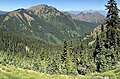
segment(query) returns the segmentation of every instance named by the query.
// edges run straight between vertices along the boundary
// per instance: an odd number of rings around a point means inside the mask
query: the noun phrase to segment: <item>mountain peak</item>
[[[39,6],[48,7],[48,5],[46,4],[40,4],[42,5],[37,5]]]
[[[57,9],[51,6],[49,6],[45,4],[40,4],[42,5],[33,6],[27,9],[29,10],[33,10],[38,12],[42,10],[47,10],[47,9],[51,10],[55,9],[53,10],[57,10]]]
[[[96,14],[103,15],[101,14],[97,11],[95,12],[92,13],[94,14]]]
[[[97,11],[93,12],[94,11],[91,12],[83,11],[74,17],[73,18],[81,21],[85,21],[95,23],[103,23],[105,21],[105,17]]]
[[[40,4],[42,5],[33,6],[28,9],[39,9],[49,7],[49,6],[45,4]]]
[[[99,11],[92,12],[86,11],[82,11],[77,15],[83,15],[92,14],[96,14],[103,15],[98,12]]]
[[[21,13],[19,12],[23,12],[27,11],[23,8],[19,8],[21,9],[18,9],[11,12],[16,12]]]
[[[83,12],[81,12],[77,15],[84,15],[86,13],[82,11]]]
[[[27,10],[31,11],[35,14],[39,16],[52,16],[57,17],[62,15],[62,13],[58,10],[55,8],[51,6],[49,6],[45,4],[41,4],[41,5],[34,6],[27,9]]]

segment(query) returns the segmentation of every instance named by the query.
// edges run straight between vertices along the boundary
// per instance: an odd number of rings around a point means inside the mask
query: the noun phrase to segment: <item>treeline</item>
[[[93,72],[97,69],[93,69],[95,68],[95,65],[92,56],[92,52],[90,55],[87,46],[85,45],[79,44],[81,45],[76,48],[72,43],[72,41],[70,42],[66,42],[65,40],[63,47],[58,46],[57,48],[55,45],[50,45],[35,39],[20,36],[7,32],[2,29],[0,32],[0,47],[1,45],[0,50],[1,50],[0,55],[0,64],[5,65],[14,65],[15,67],[19,67],[21,68],[33,70],[45,73],[54,74],[68,74],[68,75],[72,74],[76,75],[79,74],[84,74],[92,72]],[[43,43],[43,47],[42,45]],[[44,46],[45,44],[45,48]]]
[[[90,41],[95,40],[92,38],[85,40],[84,41],[81,37],[79,40],[74,41],[64,41],[63,46],[53,45],[37,39],[28,37],[24,37],[24,36],[11,33],[4,29],[1,29],[0,32],[0,51],[1,49],[0,56],[0,64],[5,65],[13,65],[16,67],[33,70],[45,73],[54,74],[59,74],[76,75],[81,74],[83,75],[88,74],[94,72],[102,72],[115,68],[118,63],[119,60],[120,62],[120,21],[118,15],[119,10],[115,1],[113,0],[109,0],[108,5],[106,5],[106,6],[108,10],[107,20],[105,24],[103,25],[101,25],[101,29],[99,33],[96,34],[96,38],[94,43],[93,41],[93,44],[89,45]]]

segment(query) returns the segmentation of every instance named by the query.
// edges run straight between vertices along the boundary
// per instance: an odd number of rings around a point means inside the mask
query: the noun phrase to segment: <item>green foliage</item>
[[[110,69],[113,69],[115,65],[116,65],[119,60],[119,57],[118,56],[120,55],[119,51],[120,53],[120,50],[116,50],[119,49],[120,49],[119,46],[120,45],[119,40],[120,31],[118,31],[119,27],[118,17],[119,9],[117,7],[117,3],[113,0],[109,0],[107,5],[106,6],[106,7],[108,11],[107,18],[106,16],[107,20],[106,25],[106,30],[103,30],[103,26],[101,27],[102,31],[102,32],[99,36],[99,38],[97,35],[96,42],[96,47],[94,52],[94,56],[95,62],[97,66],[97,71],[102,72],[106,71]]]
[[[0,79],[99,79],[91,76],[74,76],[60,75],[51,75],[37,72],[31,70],[27,70],[19,68],[15,68],[14,66],[4,66],[0,64],[0,69],[3,68],[5,68],[5,70],[1,70],[0,75]],[[7,72],[6,70],[11,70],[11,72]]]
[[[16,10],[17,12],[23,16],[24,20],[24,21],[14,16],[8,20],[2,23],[2,20],[0,20],[1,25],[0,30],[0,64],[5,65],[3,66],[11,65],[15,66],[17,69],[17,67],[25,69],[33,70],[38,72],[47,73],[53,75],[57,74],[72,75],[77,75],[79,74],[84,75],[96,72],[104,72],[111,69],[114,69],[119,62],[117,61],[120,61],[120,26],[118,18],[118,9],[114,0],[110,0],[109,2],[108,0],[108,5],[106,6],[108,10],[107,21],[105,24],[107,28],[104,27],[104,23],[101,27],[101,33],[98,32],[97,34],[93,35],[87,34],[80,37],[74,40],[66,41],[63,39],[67,39],[74,38],[89,31],[92,26],[92,24],[75,20],[73,20],[69,17],[65,16],[62,12],[60,16],[56,16],[54,15],[54,11],[52,12],[47,12],[47,14],[43,14],[46,13],[44,10],[40,17],[39,16],[33,12],[34,13],[30,14],[31,11],[27,11],[23,9]],[[18,71],[11,74],[3,73],[8,77],[9,77],[13,79],[20,78],[20,77],[16,75],[20,72]],[[24,14],[28,14],[36,20],[31,22],[31,27],[29,27],[29,23],[27,21],[28,18],[25,17]],[[4,70],[9,73],[13,71],[11,69],[7,69],[4,67],[1,69]],[[111,10],[111,6],[114,7],[115,10]],[[32,76],[29,78],[37,78]],[[118,74],[119,71],[114,71]],[[1,16],[0,16],[2,19],[5,17]],[[56,11],[61,13],[55,9],[55,13]],[[24,25],[18,25],[22,23]],[[27,35],[32,35],[30,36],[25,36]],[[81,30],[81,29],[85,29],[86,30]],[[61,43],[59,42],[64,42],[65,43]],[[17,34],[15,33],[19,33],[19,35]],[[41,39],[40,41],[40,37],[42,37]],[[76,77],[76,79],[78,78],[80,77]],[[15,74],[14,76],[11,75]],[[54,10],[54,8],[51,9]],[[72,78],[74,77],[69,77]]]

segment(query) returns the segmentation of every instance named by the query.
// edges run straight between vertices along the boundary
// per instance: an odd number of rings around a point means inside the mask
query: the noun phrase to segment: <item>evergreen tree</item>
[[[106,6],[106,10],[108,10],[108,13],[106,19],[107,17],[107,23],[106,21],[107,26],[106,24],[107,31],[106,33],[107,41],[106,45],[107,43],[106,48],[109,48],[113,46],[115,49],[116,37],[117,39],[116,35],[117,37],[116,30],[118,28],[118,24],[119,14],[118,16],[119,10],[117,6],[117,2],[116,4],[115,0],[109,0],[107,5],[104,6]]]
[[[107,41],[106,39],[106,45],[105,45],[107,49],[110,49],[115,51],[113,52],[109,52],[112,59],[116,59],[115,54],[116,56],[116,49],[119,45],[119,34],[120,32],[118,31],[119,27],[119,13],[118,15],[119,11],[119,8],[118,10],[117,3],[116,4],[115,0],[109,0],[107,5],[106,6],[107,9],[105,9],[109,11],[108,12],[106,19],[107,17],[107,20],[106,25],[107,23],[106,27],[107,27],[106,37]]]
[[[63,53],[61,57],[61,60],[64,62],[66,60],[67,56],[67,43],[68,42],[64,41]]]
[[[102,23],[101,28],[101,32],[104,32],[104,25]]]
[[[94,60],[95,61],[97,54],[99,54],[101,51],[100,42],[99,41],[99,37],[97,33],[96,41],[96,45],[95,50],[93,54]]]
[[[119,9],[117,7],[117,2],[116,4],[115,0],[109,0],[107,5],[106,6],[107,9],[105,9],[109,11],[108,12],[106,19],[107,17],[106,26],[106,31],[103,30],[104,27],[102,25],[101,30],[103,33],[102,32],[99,36],[100,36],[100,40],[98,37],[98,35],[97,34],[96,43],[96,47],[94,53],[94,57],[96,61],[95,61],[97,69],[97,71],[101,72],[111,69],[111,67],[115,65],[116,61],[116,57],[117,59],[116,54],[117,54],[116,51],[117,46],[118,48],[118,43],[119,39],[118,41],[119,37],[118,26],[119,23],[118,22],[119,15],[118,17]]]

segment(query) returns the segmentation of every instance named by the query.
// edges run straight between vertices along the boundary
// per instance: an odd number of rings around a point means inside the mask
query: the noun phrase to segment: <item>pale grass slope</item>
[[[19,68],[15,68],[14,66],[4,66],[0,64],[0,79],[120,79],[120,68],[117,68],[117,69],[102,73],[95,73],[84,76],[83,75],[75,76],[60,75],[51,75],[43,73],[36,72],[31,70],[27,70]]]

